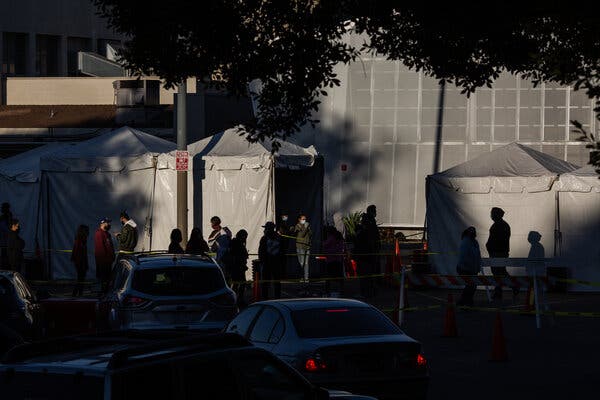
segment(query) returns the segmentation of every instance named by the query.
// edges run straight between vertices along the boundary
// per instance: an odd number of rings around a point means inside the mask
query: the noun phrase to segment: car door
[[[280,340],[283,335],[284,328],[282,315],[276,308],[269,306],[265,306],[254,322],[248,335],[248,340],[256,346],[272,352],[276,345]]]

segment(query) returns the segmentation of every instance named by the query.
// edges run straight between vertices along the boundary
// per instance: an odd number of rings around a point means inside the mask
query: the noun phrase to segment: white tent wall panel
[[[477,239],[480,245],[482,257],[488,257],[485,245],[489,237],[489,229],[493,222],[490,217],[491,207],[502,207],[506,213],[504,218],[511,227],[510,257],[528,257],[530,246],[527,238],[530,231],[538,231],[542,236],[541,242],[548,258],[552,256],[554,245],[554,218],[555,206],[554,191],[531,193],[525,192],[517,193],[496,193],[492,190],[488,193],[460,193],[430,179],[428,191],[428,208],[427,221],[432,264],[436,272],[442,274],[456,274],[456,266],[461,235],[462,231],[469,226],[474,226],[477,231]],[[526,272],[521,268],[509,268],[509,272],[520,275]]]
[[[88,278],[95,278],[94,244],[93,235],[102,217],[108,217],[113,220],[111,234],[116,251],[118,247],[113,234],[120,231],[119,214],[125,209],[136,223],[139,236],[137,250],[149,249],[149,233],[145,229],[146,221],[151,212],[151,197],[154,180],[154,168],[127,172],[96,172],[90,173],[46,172],[49,186],[47,204],[49,210],[48,231],[51,249],[51,270],[53,279],[72,279],[76,277],[75,269],[70,260],[70,253],[63,251],[72,249],[76,229],[81,223],[90,226],[90,236],[88,240],[88,253],[89,263]]]

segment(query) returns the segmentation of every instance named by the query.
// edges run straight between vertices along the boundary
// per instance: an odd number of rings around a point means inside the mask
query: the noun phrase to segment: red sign
[[[188,171],[189,157],[189,152],[187,151],[176,151],[176,171]]]

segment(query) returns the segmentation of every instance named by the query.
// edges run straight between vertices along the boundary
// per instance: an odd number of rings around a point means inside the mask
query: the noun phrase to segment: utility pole
[[[188,233],[188,221],[187,217],[188,213],[187,196],[187,170],[183,171],[177,170],[177,227],[182,232],[183,240],[182,245],[184,248],[187,243]],[[177,151],[187,151],[186,100],[187,92],[186,81],[185,79],[178,85],[177,102]]]

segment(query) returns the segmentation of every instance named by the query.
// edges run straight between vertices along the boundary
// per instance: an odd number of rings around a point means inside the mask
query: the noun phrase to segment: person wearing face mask
[[[297,224],[289,230],[296,234],[296,249],[299,263],[304,273],[304,281],[308,283],[309,277],[309,264],[310,248],[312,236],[312,232],[306,216],[302,214],[299,216]]]
[[[115,254],[112,239],[109,232],[111,227],[110,222],[112,221],[105,217],[100,220],[99,226],[94,235],[94,243],[96,270],[96,277],[101,283],[101,287],[102,293],[105,293],[107,289],[112,265],[115,259]]]
[[[9,269],[17,272],[21,272],[22,267],[24,259],[23,252],[25,246],[25,242],[19,235],[20,225],[18,219],[13,219],[10,224],[10,230],[8,234],[7,243],[7,248]]]
[[[123,211],[120,215],[120,219],[122,226],[121,232],[115,234],[117,239],[120,254],[122,252],[128,253],[133,252],[137,244],[138,238],[137,225],[133,219],[131,219],[127,212]]]

